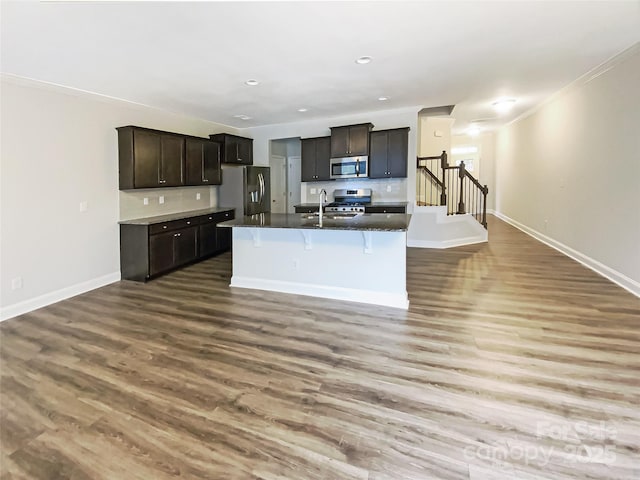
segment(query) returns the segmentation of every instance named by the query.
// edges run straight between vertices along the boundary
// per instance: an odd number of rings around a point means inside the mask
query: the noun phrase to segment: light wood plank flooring
[[[229,288],[230,254],[215,258],[145,284],[120,282],[0,324],[1,479],[337,479],[342,480],[477,479],[639,479],[640,471],[640,300],[580,265],[491,216],[490,243],[441,251],[410,248],[408,252],[408,281],[411,306],[407,311],[297,296]]]

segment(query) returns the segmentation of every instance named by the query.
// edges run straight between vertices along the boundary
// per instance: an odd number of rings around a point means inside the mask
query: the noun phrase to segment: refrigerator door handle
[[[261,173],[257,175],[259,176],[258,177],[260,185],[260,196],[259,203],[263,203],[264,196],[265,192],[265,187],[263,174]]]

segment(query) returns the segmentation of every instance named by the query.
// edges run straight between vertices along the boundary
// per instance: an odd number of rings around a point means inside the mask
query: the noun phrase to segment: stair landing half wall
[[[471,214],[457,215],[447,215],[446,206],[414,206],[407,236],[407,246],[423,248],[448,248],[471,244],[488,242],[488,232]]]

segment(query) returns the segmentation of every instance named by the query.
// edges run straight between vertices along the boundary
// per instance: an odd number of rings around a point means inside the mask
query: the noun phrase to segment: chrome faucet
[[[320,227],[322,227],[323,215],[323,208],[324,202],[328,201],[327,200],[327,193],[325,189],[321,189],[319,195],[319,223]],[[324,196],[324,200],[323,202],[323,198]]]

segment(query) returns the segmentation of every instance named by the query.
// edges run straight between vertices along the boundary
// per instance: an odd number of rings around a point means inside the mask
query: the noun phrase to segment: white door
[[[287,203],[288,207],[288,213],[295,213],[295,204],[300,204],[301,200],[301,156],[290,156],[287,161],[288,165],[287,185],[288,195]]]
[[[270,160],[271,192],[271,212],[276,213],[287,213],[287,157],[272,155]]]

